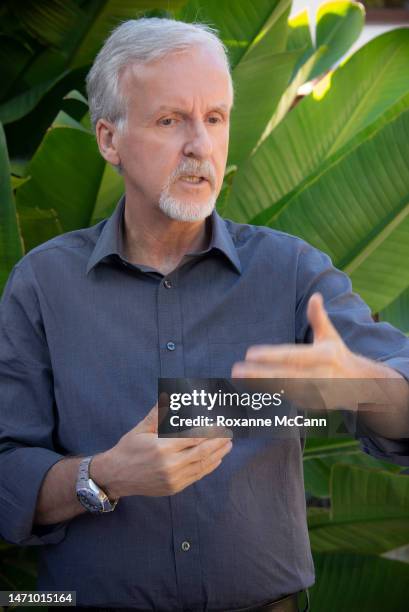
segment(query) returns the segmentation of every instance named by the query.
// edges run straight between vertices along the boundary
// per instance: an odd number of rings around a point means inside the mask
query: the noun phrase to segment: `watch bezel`
[[[93,491],[87,488],[81,488],[77,490],[77,497],[81,504],[89,511],[95,513],[99,513],[103,512],[103,505],[98,495]]]
[[[113,511],[117,505],[118,499],[111,501],[103,490],[89,477],[89,467],[93,456],[83,458],[80,464],[76,487],[76,494],[79,501],[86,510],[92,513],[104,513]]]

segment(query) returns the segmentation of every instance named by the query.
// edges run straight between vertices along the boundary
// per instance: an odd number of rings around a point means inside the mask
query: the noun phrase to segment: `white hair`
[[[141,19],[125,21],[115,29],[107,39],[98,54],[86,79],[89,105],[91,119],[94,129],[98,120],[104,118],[112,122],[121,130],[126,123],[126,105],[125,100],[121,93],[119,83],[121,75],[126,66],[134,63],[144,64],[162,57],[172,52],[185,50],[191,47],[199,45],[206,45],[211,46],[218,51],[224,61],[231,80],[230,69],[226,49],[222,42],[218,37],[215,30],[205,24],[197,23],[187,23],[170,19],[160,18],[141,18]]]

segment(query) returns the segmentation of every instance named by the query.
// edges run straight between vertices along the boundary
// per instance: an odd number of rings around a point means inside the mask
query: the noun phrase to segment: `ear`
[[[105,119],[99,119],[96,125],[96,137],[99,149],[102,156],[107,162],[115,166],[120,166],[120,159],[117,147],[117,127],[109,121]]]

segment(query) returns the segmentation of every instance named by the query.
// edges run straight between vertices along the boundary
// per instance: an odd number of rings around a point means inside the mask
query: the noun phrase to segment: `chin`
[[[188,202],[179,200],[169,196],[164,197],[160,196],[159,205],[160,210],[170,218],[177,221],[188,222],[193,222],[202,221],[211,214],[215,206],[216,198],[213,196],[204,202]]]

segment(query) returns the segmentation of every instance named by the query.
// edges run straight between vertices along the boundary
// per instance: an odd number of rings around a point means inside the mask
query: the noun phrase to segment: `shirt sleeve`
[[[299,255],[298,268],[296,306],[296,342],[313,342],[313,333],[306,316],[308,300],[314,292],[319,292],[323,295],[325,307],[333,324],[349,349],[353,352],[382,363],[394,369],[409,381],[409,339],[401,332],[387,322],[375,322],[372,318],[370,309],[357,293],[353,292],[350,279],[346,274],[335,268],[327,255],[304,242]],[[391,461],[399,465],[409,466],[409,438],[391,439],[376,435],[360,436],[361,449],[379,459]]]
[[[10,543],[22,545],[37,545],[57,543],[64,538],[69,521],[51,525],[32,525],[39,491],[47,471],[64,456],[55,451],[53,444],[54,414],[54,401],[52,369],[30,264],[27,256],[13,269],[0,301],[0,518],[0,536]]]

